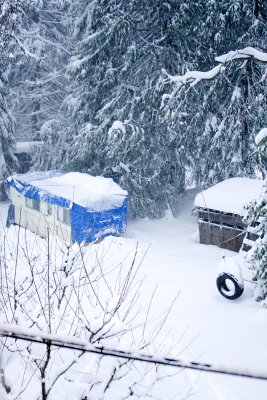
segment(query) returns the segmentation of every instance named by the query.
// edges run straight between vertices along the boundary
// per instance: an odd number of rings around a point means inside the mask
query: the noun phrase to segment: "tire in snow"
[[[232,274],[223,272],[217,278],[216,283],[218,290],[221,294],[221,295],[230,300],[234,300],[239,298],[243,293],[244,289],[243,283],[239,282],[237,278],[233,275]]]

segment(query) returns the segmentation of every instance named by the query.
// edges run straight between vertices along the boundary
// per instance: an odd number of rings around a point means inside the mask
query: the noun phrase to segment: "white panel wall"
[[[47,237],[49,231],[49,235],[55,235],[60,237],[67,242],[71,242],[71,228],[70,226],[58,221],[57,215],[59,206],[52,204],[50,205],[52,214],[49,216],[48,209],[48,203],[40,202],[40,212],[26,206],[26,201],[25,197],[21,194],[14,188],[10,186],[11,201],[15,208],[15,222],[16,224],[28,229],[34,233],[36,233],[42,237]]]

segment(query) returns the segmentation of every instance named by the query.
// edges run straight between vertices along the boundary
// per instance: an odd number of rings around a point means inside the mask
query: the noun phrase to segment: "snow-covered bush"
[[[68,246],[57,238],[50,236],[45,240],[17,226],[12,226],[1,236],[0,251],[0,280],[1,284],[0,297],[1,310],[0,323],[16,324],[20,327],[46,333],[58,334],[62,337],[71,336],[86,339],[89,343],[127,350],[138,350],[166,352],[164,341],[160,335],[166,316],[152,321],[150,315],[151,300],[147,308],[138,302],[142,280],[138,275],[144,254],[133,241],[109,237],[100,243],[82,247],[76,244]],[[141,398],[160,398],[154,394],[158,377],[158,367],[139,363],[138,367],[130,360],[107,357],[56,347],[48,343],[42,344],[2,338],[1,343],[1,367],[3,384],[11,399],[57,399],[86,400]],[[161,342],[156,344],[156,339]]]
[[[262,302],[263,305],[267,307],[267,179],[263,188],[260,197],[250,204],[248,205],[246,214],[244,219],[248,226],[248,232],[252,234],[256,234],[258,238],[255,243],[248,252],[246,256],[247,261],[250,263],[253,274],[253,279],[256,283],[256,288],[254,294],[255,300]],[[267,129],[263,128],[258,134],[255,139],[255,142],[263,156],[267,156],[267,149],[266,145],[267,137]]]
[[[267,306],[267,235],[267,181],[263,188],[260,198],[253,202],[248,207],[247,212],[244,218],[245,221],[248,225],[248,233],[255,234],[259,237],[245,256],[250,265],[253,272],[253,279],[256,283],[256,287],[254,295],[257,301],[262,301],[264,306]]]

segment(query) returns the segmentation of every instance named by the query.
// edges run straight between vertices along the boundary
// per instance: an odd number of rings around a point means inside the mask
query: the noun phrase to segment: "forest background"
[[[267,52],[267,3],[263,0],[227,0],[223,1],[205,0],[190,1],[174,0],[15,0],[0,2],[0,174],[2,180],[20,168],[16,155],[16,141],[33,141],[37,143],[32,160],[32,170],[58,169],[64,171],[78,171],[98,175],[108,166],[116,167],[122,175],[120,184],[130,193],[130,217],[161,217],[167,209],[176,214],[180,195],[185,189],[193,186],[204,187],[232,176],[265,177],[266,166],[263,154],[258,152],[254,144],[256,134],[267,125],[266,83],[267,75],[266,63],[252,56],[231,60],[216,76],[198,82],[179,84],[172,77],[182,75],[189,71],[210,71],[217,63],[215,58],[231,51],[253,48],[262,52]]]

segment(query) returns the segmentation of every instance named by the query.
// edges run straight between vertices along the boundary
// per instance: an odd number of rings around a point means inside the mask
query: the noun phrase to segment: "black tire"
[[[240,283],[233,275],[226,273],[221,273],[217,278],[216,283],[218,290],[222,296],[230,300],[233,300],[237,299],[243,294],[244,288],[243,284]],[[227,281],[228,281],[232,282],[230,283],[232,287],[227,286]]]

